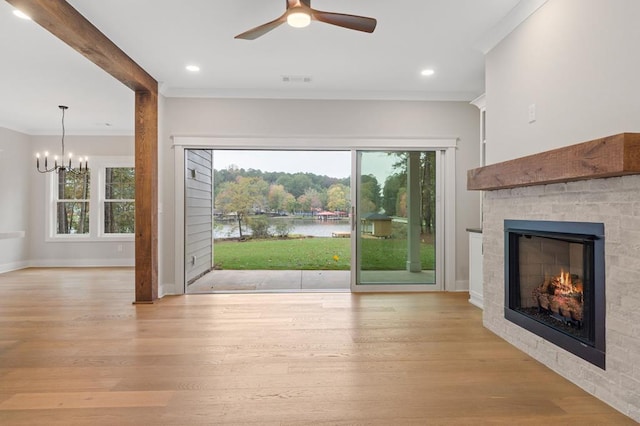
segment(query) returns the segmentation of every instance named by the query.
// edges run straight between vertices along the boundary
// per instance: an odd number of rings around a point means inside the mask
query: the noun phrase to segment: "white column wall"
[[[0,127],[0,273],[27,266],[29,258],[29,232],[31,172],[29,166],[34,167],[34,159],[32,163],[30,141],[29,137],[21,133]]]

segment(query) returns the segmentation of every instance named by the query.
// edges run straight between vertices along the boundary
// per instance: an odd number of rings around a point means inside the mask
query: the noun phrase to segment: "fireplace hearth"
[[[505,220],[505,318],[514,323],[603,369],[605,368],[605,320],[604,225],[600,223],[517,220]]]

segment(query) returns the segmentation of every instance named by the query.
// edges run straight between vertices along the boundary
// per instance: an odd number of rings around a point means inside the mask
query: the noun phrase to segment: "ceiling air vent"
[[[303,83],[307,84],[312,82],[312,77],[310,76],[301,76],[286,75],[282,76],[282,82],[285,83]]]

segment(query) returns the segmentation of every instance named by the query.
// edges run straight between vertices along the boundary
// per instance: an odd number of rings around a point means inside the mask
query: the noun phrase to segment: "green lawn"
[[[350,238],[333,238],[313,237],[315,238],[250,240],[240,242],[236,241],[216,241],[214,245],[214,262],[219,269],[239,270],[286,270],[290,269],[313,270],[349,270],[351,257]],[[406,260],[406,240],[363,239],[363,270],[403,270]],[[435,256],[433,246],[429,244],[423,244],[421,252],[423,269],[433,269]]]

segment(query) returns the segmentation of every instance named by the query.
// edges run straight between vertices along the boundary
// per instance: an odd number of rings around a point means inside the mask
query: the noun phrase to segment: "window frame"
[[[91,196],[93,189],[93,176],[89,175],[89,198],[59,198],[59,183],[60,173],[50,173],[51,179],[51,196],[52,200],[51,205],[51,223],[50,223],[52,235],[55,235],[56,239],[73,239],[73,240],[90,238],[91,232],[91,223],[92,205]],[[58,234],[58,205],[61,203],[87,203],[89,207],[89,231],[81,234]]]
[[[100,204],[99,219],[98,236],[101,238],[107,238],[111,240],[115,238],[130,238],[134,236],[134,232],[130,233],[110,233],[105,231],[105,208],[107,203],[119,203],[132,202],[135,210],[135,198],[131,199],[106,199],[106,169],[111,168],[133,168],[135,174],[135,168],[133,164],[127,165],[117,164],[119,165],[110,164],[101,168],[99,173],[100,187]],[[134,184],[134,192],[135,190],[135,182]]]
[[[89,233],[83,234],[57,234],[57,207],[59,200],[57,191],[58,173],[50,173],[48,183],[48,212],[46,222],[46,242],[133,242],[135,238],[135,233],[106,233],[104,223],[106,172],[106,168],[122,168],[127,167],[134,168],[134,157],[89,157],[90,184],[89,188],[90,198],[86,200],[89,202]],[[135,206],[135,199],[131,200],[126,199],[121,201],[133,201]]]

